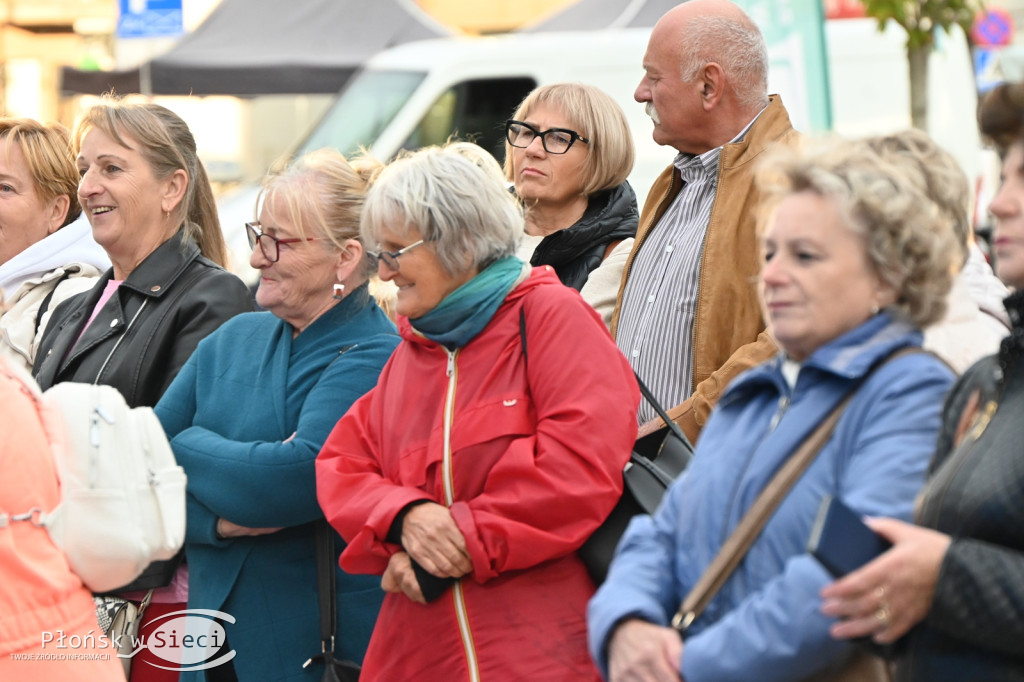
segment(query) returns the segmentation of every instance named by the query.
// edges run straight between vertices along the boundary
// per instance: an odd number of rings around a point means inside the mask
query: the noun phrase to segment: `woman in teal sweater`
[[[188,474],[188,520],[186,544],[190,609],[208,609],[230,614],[235,620],[222,619],[228,643],[203,655],[182,648],[183,666],[218,659],[233,649],[235,658],[208,669],[182,673],[182,680],[318,680],[323,672],[321,665],[301,666],[320,649],[314,529],[322,514],[316,499],[314,460],[328,434],[352,402],[375,385],[379,374],[398,341],[394,326],[368,293],[367,278],[373,267],[358,238],[359,214],[374,164],[368,161],[349,163],[338,153],[325,150],[308,155],[265,182],[259,222],[247,224],[253,251],[250,263],[262,273],[255,300],[269,312],[239,315],[202,342],[156,407],[177,458]],[[361,661],[383,596],[376,578],[341,573],[336,560],[338,657]],[[336,555],[344,545],[335,537]]]

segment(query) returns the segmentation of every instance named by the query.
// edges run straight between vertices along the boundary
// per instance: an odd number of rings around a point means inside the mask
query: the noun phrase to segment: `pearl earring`
[[[880,312],[880,308],[877,304],[873,304],[871,310],[872,316],[876,315]]]
[[[335,283],[333,286],[333,298],[336,300],[341,300],[344,296],[344,292],[345,288],[344,284],[340,283]]]

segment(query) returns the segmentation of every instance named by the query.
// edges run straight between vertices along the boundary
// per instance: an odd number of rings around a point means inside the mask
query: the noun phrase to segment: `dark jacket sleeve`
[[[251,295],[243,282],[236,276],[225,271],[212,269],[181,300],[181,305],[177,312],[178,324],[173,343],[166,357],[167,363],[162,385],[157,396],[162,395],[195,350],[199,342],[236,314],[253,311]]]
[[[1024,639],[1024,620],[1020,617],[1024,596],[1024,553],[1015,550],[973,539],[959,538],[953,540],[945,556],[936,588],[932,609],[927,617],[928,626],[985,650],[990,650],[1018,658],[1022,656],[1021,643]]]

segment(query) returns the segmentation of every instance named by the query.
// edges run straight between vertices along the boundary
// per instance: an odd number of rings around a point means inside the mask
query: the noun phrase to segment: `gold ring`
[[[885,604],[887,600],[886,599],[886,590],[884,585],[880,585],[874,590],[880,604]]]
[[[874,617],[884,629],[888,627],[890,622],[890,611],[887,604],[882,604],[874,613]]]

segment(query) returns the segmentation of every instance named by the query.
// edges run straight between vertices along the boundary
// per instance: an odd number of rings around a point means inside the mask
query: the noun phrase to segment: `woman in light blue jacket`
[[[871,371],[897,349],[922,344],[920,328],[940,318],[951,281],[954,232],[947,218],[895,169],[861,144],[834,141],[804,152],[785,152],[760,174],[759,184],[770,195],[761,236],[765,260],[759,285],[770,329],[782,351],[778,357],[739,376],[727,389],[703,432],[691,467],[671,488],[657,514],[635,518],[620,545],[608,579],[588,605],[591,653],[607,678],[727,682],[731,680],[794,681],[844,663],[853,646],[829,638],[831,619],[821,614],[819,592],[832,578],[804,549],[822,497],[837,496],[860,514],[910,518],[916,492],[921,487],[940,423],[940,408],[954,375],[942,362],[927,354],[907,354]],[[830,439],[775,512],[745,558],[683,638],[668,625],[683,600],[773,474],[837,404],[854,390],[855,395]]]

